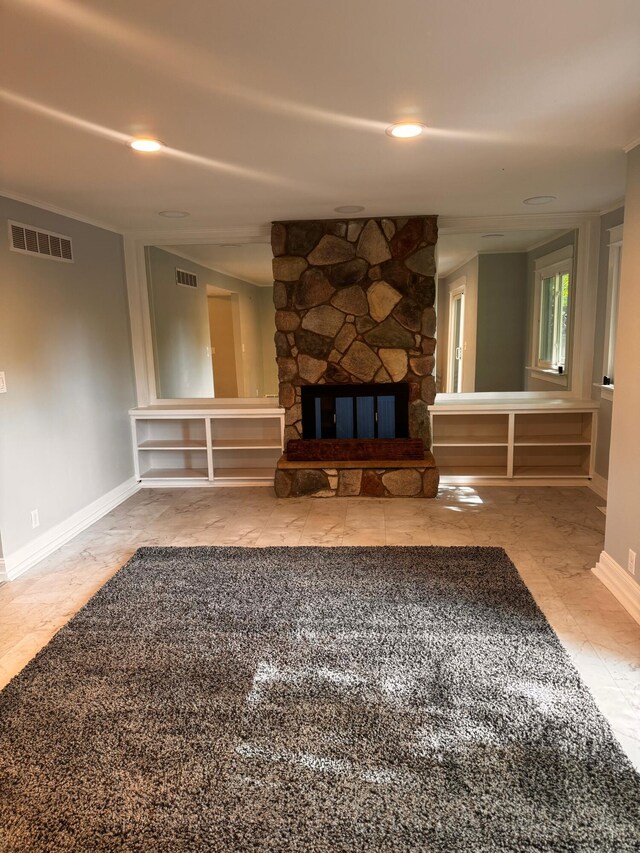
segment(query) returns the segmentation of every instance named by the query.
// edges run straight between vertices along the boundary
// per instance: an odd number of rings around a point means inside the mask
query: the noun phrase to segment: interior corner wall
[[[640,314],[640,192],[640,146],[636,146],[627,156],[627,173],[617,335],[615,358],[616,368],[615,391],[611,431],[611,448],[609,466],[605,551],[621,566],[626,567],[629,549],[634,550],[640,559],[640,456],[637,451],[638,427],[640,420],[640,383],[638,379],[638,367],[640,363],[640,337],[637,326],[637,319]]]
[[[232,296],[215,295],[207,297],[214,381],[214,392],[216,397],[223,398],[233,398],[238,396],[238,388],[236,364],[235,333],[233,318]]]
[[[624,220],[624,206],[601,216],[600,221],[600,238],[596,314],[596,325],[594,345],[593,383],[597,385],[602,382],[604,349],[607,315],[608,276],[609,260],[609,234],[608,230],[622,224]],[[604,479],[608,478],[612,409],[612,401],[602,397],[599,388],[594,386],[592,397],[600,402],[598,414],[598,428],[595,459],[595,472]]]
[[[0,515],[5,559],[133,477],[133,458],[128,410],[136,403],[122,239],[121,235],[0,196],[0,369],[6,373],[7,393],[0,395],[0,420],[2,427],[0,450]],[[7,218],[72,238],[75,263],[65,263],[9,250]],[[41,526],[33,530],[30,511],[37,509]]]

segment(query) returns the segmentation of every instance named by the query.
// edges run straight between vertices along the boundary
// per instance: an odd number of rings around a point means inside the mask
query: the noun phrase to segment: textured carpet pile
[[[501,548],[142,548],[0,695],[0,851],[303,851],[309,853],[344,851],[488,851],[617,851],[640,851],[640,781],[539,609]]]

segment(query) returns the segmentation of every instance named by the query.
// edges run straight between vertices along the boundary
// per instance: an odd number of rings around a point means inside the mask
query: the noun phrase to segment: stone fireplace
[[[275,319],[280,404],[285,410],[285,455],[278,463],[275,485],[278,496],[363,494],[381,496],[435,496],[439,477],[429,450],[431,441],[428,407],[435,399],[434,363],[435,337],[435,248],[437,240],[437,216],[419,217],[279,222],[272,225]],[[324,459],[311,462],[288,460],[286,450],[290,441],[299,446],[301,439],[369,441],[372,449],[367,460]],[[420,440],[420,458],[397,458],[389,441]]]

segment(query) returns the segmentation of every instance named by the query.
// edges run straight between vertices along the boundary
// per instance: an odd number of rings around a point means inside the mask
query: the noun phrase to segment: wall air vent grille
[[[195,274],[176,268],[176,283],[179,285],[195,288],[198,286],[197,280],[197,276]]]
[[[51,259],[69,263],[73,263],[73,257],[72,242],[70,238],[56,233],[43,231],[22,223],[9,221],[10,250],[27,254],[35,254],[47,257]]]

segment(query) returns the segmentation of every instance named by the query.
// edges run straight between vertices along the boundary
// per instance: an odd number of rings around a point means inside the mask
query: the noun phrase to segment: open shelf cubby
[[[440,446],[437,451],[436,462],[441,475],[454,477],[472,474],[476,477],[481,478],[506,477],[508,473],[508,453],[506,444],[502,446],[491,445],[461,446]]]
[[[456,415],[440,415],[433,420],[433,445],[438,447],[449,446],[508,445],[508,433],[509,419],[507,414],[473,414],[464,416]]]
[[[559,418],[556,412],[545,412],[541,413],[516,413],[514,441],[515,445],[583,445],[587,446],[591,444],[593,417],[591,412],[566,412]]]
[[[544,477],[548,478],[569,477],[588,478],[590,471],[590,447],[578,445],[546,445],[528,445],[516,446],[514,456],[514,466],[513,471],[514,477]]]

